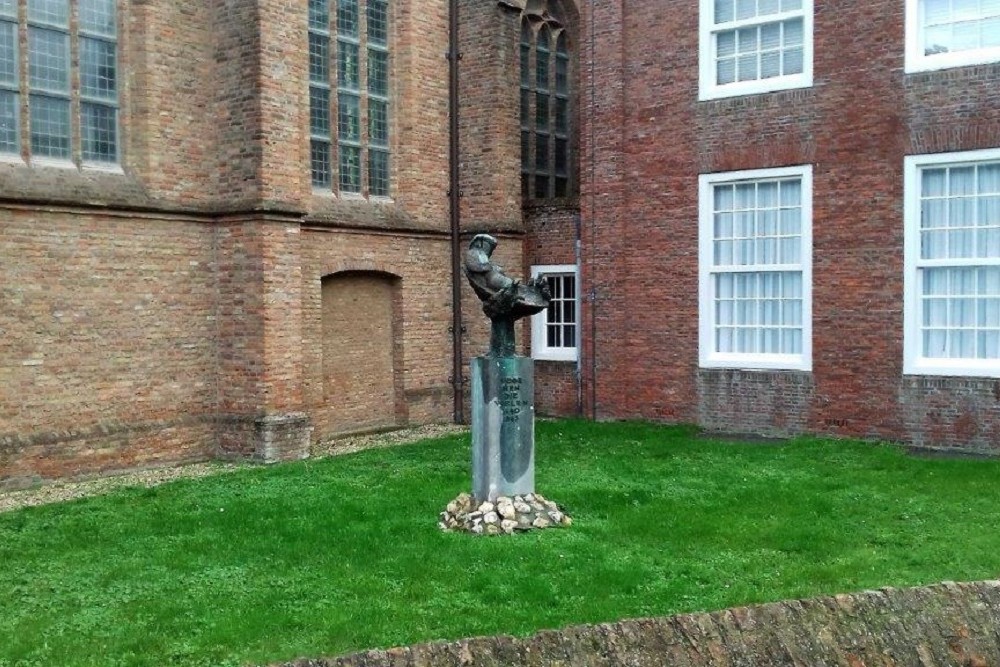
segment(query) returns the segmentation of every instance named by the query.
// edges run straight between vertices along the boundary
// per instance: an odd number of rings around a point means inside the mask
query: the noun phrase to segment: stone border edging
[[[616,666],[623,667],[724,667],[761,666],[816,667],[830,665],[849,667],[985,667],[1000,665],[1000,580],[969,583],[947,582],[926,587],[872,591],[735,608],[722,611],[570,627],[560,631],[543,631],[526,638],[499,636],[420,644],[409,647],[370,651],[329,659],[301,659],[274,667],[541,667],[545,666],[576,667]]]

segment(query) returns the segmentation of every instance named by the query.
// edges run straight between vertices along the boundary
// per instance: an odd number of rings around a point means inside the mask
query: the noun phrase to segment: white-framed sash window
[[[700,366],[708,368],[731,368],[811,370],[812,218],[812,167],[805,166],[700,175],[699,182],[699,290]]]
[[[811,86],[813,59],[813,0],[700,0],[699,66],[700,70],[699,99],[704,100]]]
[[[966,152],[908,156],[904,163],[905,229],[904,280],[904,373],[914,374],[1000,377],[1000,152],[999,148]]]
[[[542,360],[565,361],[576,361],[578,357],[580,330],[578,272],[577,265],[539,265],[532,267],[531,274],[533,278],[544,277],[548,283],[551,299],[549,307],[532,317],[532,358]]]
[[[906,0],[906,38],[905,71],[915,72],[994,62],[1000,62],[1000,0]]]

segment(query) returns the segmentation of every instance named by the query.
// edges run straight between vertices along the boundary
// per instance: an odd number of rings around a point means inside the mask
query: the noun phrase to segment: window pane
[[[313,29],[325,31],[329,30],[329,0],[309,0],[309,28]]]
[[[79,16],[80,30],[111,37],[117,34],[116,23],[115,0],[79,0]]]
[[[361,187],[360,152],[360,148],[352,146],[339,145],[340,161],[339,160],[340,171],[340,188],[341,192],[359,193]]]
[[[549,167],[549,136],[540,134],[536,136],[536,153],[535,166],[538,171],[547,171]]]
[[[734,17],[734,0],[715,0],[714,5],[714,21],[716,24],[725,22],[732,21]]]
[[[28,0],[28,17],[29,21],[45,23],[60,27],[68,28],[69,20],[69,0]]]
[[[330,142],[314,139],[311,142],[311,168],[312,182],[314,186],[327,187],[331,186],[331,179]]]
[[[329,53],[329,37],[321,34],[309,33],[309,71],[310,81],[315,83],[330,84]]]
[[[569,60],[567,56],[560,55],[556,57],[555,88],[557,93],[563,94],[567,94],[569,89],[568,77],[569,71]]]
[[[355,95],[341,93],[338,97],[338,136],[341,141],[360,141],[361,136],[360,129],[360,99]]]
[[[554,170],[556,175],[563,176],[567,175],[569,154],[569,144],[567,139],[556,138],[555,143],[555,159]]]
[[[113,163],[118,161],[117,136],[117,112],[115,108],[103,105],[84,102],[81,106],[81,132],[83,161],[92,161]]]
[[[369,155],[369,191],[372,196],[389,196],[389,156],[388,152],[379,150],[370,150]]]
[[[369,102],[369,140],[371,144],[387,148],[389,141],[388,106],[387,102],[371,99]]]
[[[388,3],[384,0],[368,0],[367,13],[367,31],[369,43],[384,45],[387,44],[388,36]]]
[[[386,51],[369,49],[368,56],[368,89],[371,94],[385,97],[388,95],[388,54]]]
[[[330,93],[328,89],[310,86],[310,130],[312,135],[317,135],[323,138],[327,138],[331,135],[330,112]]]
[[[338,86],[352,90],[359,90],[360,86],[359,69],[359,45],[350,42],[338,41]]]
[[[540,199],[549,198],[549,180],[548,176],[539,174],[535,178],[535,189],[534,196]]]
[[[69,92],[69,52],[68,35],[60,32],[35,28],[30,28],[29,33],[29,58],[30,84],[33,89],[54,92]]]
[[[17,0],[0,0],[0,16],[4,16],[16,19],[17,17],[18,9]]]
[[[564,98],[556,98],[555,102],[556,108],[555,129],[557,133],[567,134],[569,130],[569,100]]]
[[[86,38],[80,38],[80,76],[81,96],[117,101],[116,64],[116,48],[115,43],[106,41]]]
[[[29,100],[30,114],[31,151],[34,156],[65,158],[70,158],[70,107],[69,100],[59,99],[38,95],[31,95]]]
[[[10,91],[0,90],[0,152],[9,153],[19,153],[18,117],[19,95]]]
[[[536,125],[539,130],[548,131],[550,120],[549,113],[549,94],[538,92],[536,95]]]
[[[337,31],[339,35],[354,37],[359,37],[359,12],[357,0],[338,0],[337,7]]]
[[[19,75],[18,70],[18,55],[17,24],[12,22],[0,21],[0,84],[7,84],[16,88],[18,84]]]

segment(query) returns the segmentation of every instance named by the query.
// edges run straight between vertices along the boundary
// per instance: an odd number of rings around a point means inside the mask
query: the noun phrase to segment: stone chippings
[[[572,520],[558,504],[535,493],[522,496],[499,496],[495,501],[478,503],[470,494],[462,493],[447,505],[446,510],[440,513],[439,528],[444,531],[468,532],[479,535],[497,535],[556,527],[567,527],[572,525]]]

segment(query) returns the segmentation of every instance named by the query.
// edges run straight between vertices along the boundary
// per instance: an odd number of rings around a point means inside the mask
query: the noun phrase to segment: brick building
[[[1000,16],[987,0],[751,1],[460,0],[460,216],[463,236],[486,230],[501,236],[500,261],[513,270],[551,276],[556,305],[524,328],[525,348],[537,358],[538,409],[547,413],[695,422],[714,430],[781,434],[813,432],[886,438],[928,446],[993,450],[1000,441]],[[452,419],[463,387],[452,363],[483,348],[487,329],[471,291],[462,286],[461,320],[453,308],[453,245],[449,201],[449,8],[447,0],[0,0],[0,484],[220,457],[293,458],[308,455],[310,443],[339,433]]]
[[[501,72],[503,91],[521,90],[522,100],[491,101],[490,136],[507,137],[507,150],[523,157],[522,203],[526,265],[558,275],[573,305],[536,318],[533,342],[541,408],[551,412],[696,423],[710,430],[780,436],[804,432],[886,439],[923,446],[995,452],[1000,446],[1000,5],[994,2],[923,0],[823,3],[810,0],[704,0],[684,3],[530,0],[480,8],[494,22],[473,29],[497,41],[471,55],[480,71]],[[560,163],[557,138],[566,126],[570,156]],[[559,88],[564,39],[570,92]],[[563,193],[554,184],[566,165],[571,183]],[[558,96],[571,101],[566,122],[559,117]],[[512,196],[518,184],[502,183]]]

